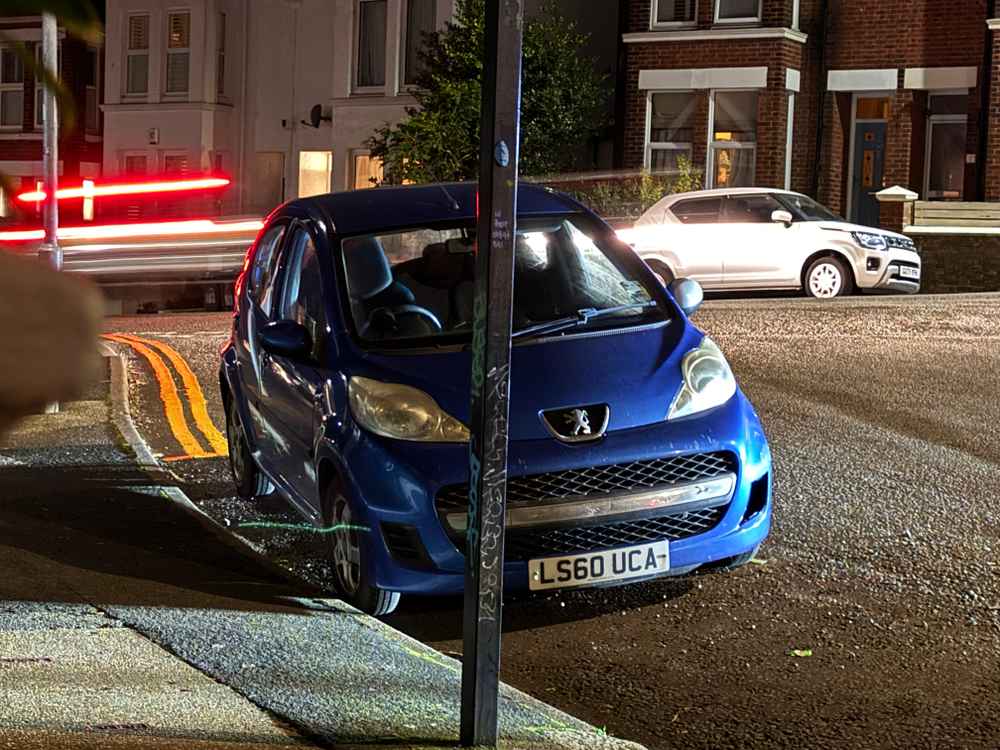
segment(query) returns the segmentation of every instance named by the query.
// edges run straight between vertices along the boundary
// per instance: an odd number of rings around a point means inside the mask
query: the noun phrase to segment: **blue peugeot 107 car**
[[[251,250],[239,280],[231,341],[223,348],[220,383],[227,414],[231,465],[240,496],[249,498],[277,491],[312,524],[326,529],[335,581],[343,597],[364,611],[385,615],[397,605],[401,593],[452,594],[462,591],[468,502],[470,386],[476,187],[475,183],[367,189],[291,201],[272,213]],[[690,572],[698,568],[728,569],[747,562],[768,533],[771,513],[771,457],[761,425],[718,347],[687,320],[702,298],[697,284],[680,278],[666,288],[610,227],[576,201],[550,190],[523,184],[518,193],[514,281],[505,585],[508,590],[606,585]]]

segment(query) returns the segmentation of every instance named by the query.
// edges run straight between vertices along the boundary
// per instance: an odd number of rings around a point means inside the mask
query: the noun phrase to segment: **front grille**
[[[687,482],[712,478],[737,471],[736,457],[730,452],[699,453],[618,464],[592,467],[509,478],[507,485],[507,501],[510,506],[536,504],[545,500],[617,494],[652,489]],[[438,512],[449,512],[468,508],[468,484],[450,486],[440,489],[437,498]]]
[[[544,529],[527,529],[507,533],[505,537],[505,558],[512,561],[522,561],[544,557],[570,554],[657,541],[683,539],[710,530],[723,518],[727,505],[679,514],[592,526],[580,526]]]
[[[710,479],[737,471],[735,454],[728,452],[711,452],[509,478],[507,488],[508,506],[536,505],[547,500],[610,495],[648,490],[682,483]],[[520,529],[505,533],[506,559],[516,561],[665,540],[680,540],[709,530],[719,524],[729,504],[715,507],[639,519],[621,520],[599,524]],[[468,485],[454,485],[439,490],[436,503],[439,514],[466,510],[468,503]],[[457,549],[464,552],[465,533],[453,531],[445,522],[445,527]]]

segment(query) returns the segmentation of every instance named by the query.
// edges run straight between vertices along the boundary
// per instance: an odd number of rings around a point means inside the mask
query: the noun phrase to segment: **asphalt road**
[[[507,601],[502,670],[505,681],[615,734],[654,747],[997,747],[1000,742],[1000,514],[995,489],[1000,483],[1000,296],[860,298],[826,304],[794,299],[709,301],[695,321],[719,343],[765,423],[775,461],[776,525],[757,562],[735,573]],[[279,502],[251,508],[231,497],[223,458],[173,460],[167,464],[194,500],[304,579],[322,583],[325,573],[323,544],[308,534],[239,525],[288,519]],[[218,350],[228,333],[228,315],[110,318],[107,330],[136,333],[170,343],[189,363],[204,389],[209,415],[222,428],[222,416],[215,383]],[[410,599],[389,623],[449,653],[461,651],[461,601]],[[144,359],[133,359],[134,408],[140,430],[156,452],[175,459],[182,451],[167,428],[157,384]]]

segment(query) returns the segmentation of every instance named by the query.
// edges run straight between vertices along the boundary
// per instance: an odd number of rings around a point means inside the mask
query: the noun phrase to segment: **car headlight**
[[[877,250],[881,251],[886,250],[888,246],[886,236],[882,234],[876,233],[853,231],[851,234],[855,242],[859,245],[870,250]]]
[[[469,433],[467,427],[443,410],[430,395],[418,389],[400,384],[386,383],[354,375],[349,381],[348,392],[350,408],[355,420],[365,429],[382,436],[402,440],[432,442],[469,442]]]
[[[667,416],[668,420],[682,417],[701,412],[723,404],[735,394],[736,384],[734,376],[723,354],[711,339],[705,336],[699,346],[686,353],[681,364],[683,383],[673,400]]]

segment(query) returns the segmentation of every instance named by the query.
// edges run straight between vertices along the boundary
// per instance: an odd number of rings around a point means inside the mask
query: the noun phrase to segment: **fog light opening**
[[[766,508],[768,496],[769,482],[769,474],[765,474],[751,484],[747,508],[741,521],[741,525],[751,519]]]

